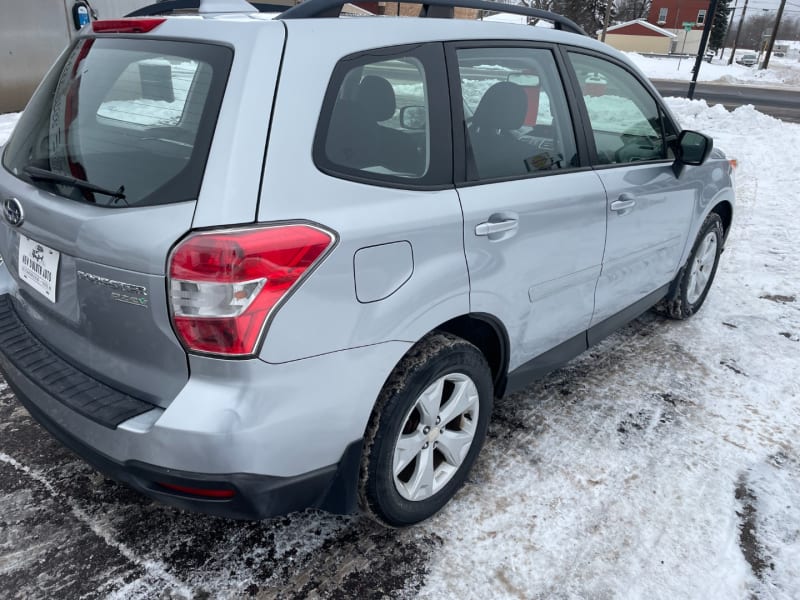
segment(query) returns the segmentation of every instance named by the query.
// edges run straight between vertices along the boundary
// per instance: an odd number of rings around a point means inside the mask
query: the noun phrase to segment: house
[[[708,0],[653,0],[649,12],[647,21],[651,24],[664,29],[677,36],[672,40],[670,52],[675,53],[696,54],[699,49],[702,32],[706,21],[709,4]]]
[[[622,51],[661,54],[669,54],[676,35],[662,28],[642,20],[633,20],[607,28],[605,42],[610,45]],[[602,29],[597,32],[599,38],[602,33]]]

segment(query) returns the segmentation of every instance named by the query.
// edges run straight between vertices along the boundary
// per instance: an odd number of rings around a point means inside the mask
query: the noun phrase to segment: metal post
[[[745,0],[744,6],[742,12],[734,41],[733,47],[728,61],[728,65],[732,64],[738,44],[739,37],[743,28],[746,13],[748,4],[748,0]]]
[[[774,44],[777,37],[780,24],[783,14],[786,2],[786,0],[782,0],[780,7],[779,7],[772,35],[769,42],[765,59],[760,68],[761,69],[766,69],[772,54]]]
[[[687,96],[690,100],[693,98],[696,82],[703,59],[705,48],[709,37],[718,0],[710,0],[709,8],[707,12],[707,18],[706,18],[698,52],[692,74],[693,73]]]
[[[727,42],[730,37],[732,26],[734,22],[736,10],[738,9],[738,0],[736,0],[735,5],[731,13],[729,24],[726,33],[722,48],[720,54],[720,59],[724,59],[724,53],[727,46]]]

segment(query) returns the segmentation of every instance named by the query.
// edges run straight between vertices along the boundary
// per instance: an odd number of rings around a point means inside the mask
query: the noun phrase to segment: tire
[[[710,213],[701,227],[689,258],[674,280],[663,306],[666,316],[678,320],[687,319],[700,309],[704,302],[711,287],[716,273],[723,244],[723,228],[721,218],[715,213]]]
[[[392,527],[407,526],[429,518],[445,505],[463,484],[484,442],[493,403],[493,387],[491,371],[483,354],[473,344],[447,333],[435,332],[416,344],[397,365],[381,391],[366,431],[360,476],[359,495],[361,509],[373,519]]]

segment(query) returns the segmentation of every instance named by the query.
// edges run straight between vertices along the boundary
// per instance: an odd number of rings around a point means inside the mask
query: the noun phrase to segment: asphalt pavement
[[[752,104],[757,110],[785,121],[800,123],[800,92],[794,89],[769,88],[738,85],[731,85],[711,83],[696,83],[694,98],[706,100],[710,104],[722,104],[729,109],[748,104]],[[689,82],[664,80],[651,80],[662,96],[687,97]]]

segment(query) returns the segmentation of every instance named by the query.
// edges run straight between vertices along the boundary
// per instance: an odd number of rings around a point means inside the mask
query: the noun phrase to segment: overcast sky
[[[780,6],[780,0],[749,0],[748,7],[748,13],[752,10],[770,9],[775,10]],[[800,16],[800,0],[787,0],[784,13],[788,16],[796,17]],[[744,4],[744,0],[738,0],[738,10],[741,10]],[[732,5],[737,4],[736,0],[730,4]]]

